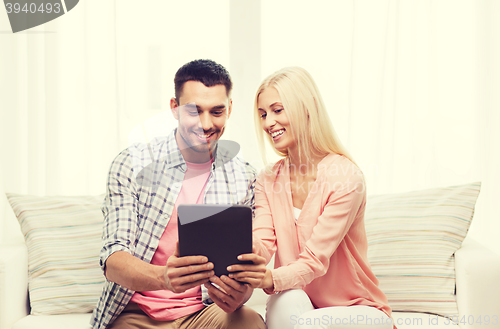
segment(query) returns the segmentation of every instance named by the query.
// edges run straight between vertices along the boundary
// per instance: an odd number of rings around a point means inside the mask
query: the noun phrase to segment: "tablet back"
[[[179,248],[180,256],[197,255],[203,255],[208,257],[209,261],[214,263],[215,276],[228,275],[227,266],[243,262],[237,260],[238,255],[246,253],[252,253],[252,211],[249,206],[239,205],[184,204],[178,205],[178,222]]]

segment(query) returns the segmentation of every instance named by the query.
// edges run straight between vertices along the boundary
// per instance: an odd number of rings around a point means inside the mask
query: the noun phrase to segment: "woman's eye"
[[[277,109],[273,112],[278,113],[279,113],[284,110],[282,109]]]
[[[265,118],[267,114],[266,113],[262,113],[260,116],[261,118]]]

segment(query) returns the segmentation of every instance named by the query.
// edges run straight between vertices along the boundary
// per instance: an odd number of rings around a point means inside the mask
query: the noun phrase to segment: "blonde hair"
[[[293,136],[296,136],[298,151],[301,160],[305,156],[308,160],[312,156],[323,157],[331,153],[342,154],[354,163],[353,160],[341,143],[333,128],[319,91],[312,77],[305,69],[298,67],[287,67],[276,72],[267,77],[261,84],[256,93],[254,107],[254,116],[257,136],[262,157],[267,165],[267,159],[265,149],[265,139],[273,146],[271,136],[264,132],[261,125],[261,119],[258,109],[258,98],[265,89],[273,87],[277,90],[289,121]],[[288,157],[288,150],[278,150],[273,147],[276,153],[283,157]]]

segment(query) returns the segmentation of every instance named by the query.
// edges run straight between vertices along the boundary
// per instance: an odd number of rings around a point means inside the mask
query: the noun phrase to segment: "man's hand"
[[[213,267],[213,263],[208,262],[208,258],[204,256],[193,256],[179,257],[179,250],[178,243],[177,241],[176,249],[173,255],[167,260],[167,264],[165,269],[164,278],[166,284],[166,288],[171,291],[176,293],[180,293],[197,286],[209,282],[209,278],[214,275]]]
[[[249,299],[253,292],[253,288],[247,284],[241,283],[230,278],[222,274],[221,278],[214,276],[210,278],[211,282],[205,283],[205,287],[208,289],[208,293],[210,297],[221,309],[227,313],[232,313],[241,307]],[[212,283],[218,285],[221,289],[216,288]]]
[[[238,256],[238,260],[243,261],[250,261],[254,264],[237,264],[229,266],[227,269],[230,272],[229,277],[238,281],[250,284],[254,288],[261,288],[265,278],[266,270],[266,262],[265,258],[253,253],[249,254],[243,254]]]

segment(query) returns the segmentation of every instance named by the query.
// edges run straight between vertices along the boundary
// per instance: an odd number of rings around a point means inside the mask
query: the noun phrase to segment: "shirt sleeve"
[[[366,201],[366,191],[364,178],[360,170],[354,167],[358,170],[351,175],[325,177],[323,184],[327,184],[322,190],[328,194],[324,205],[316,205],[324,208],[311,234],[297,260],[285,266],[272,270],[274,286],[274,291],[303,288],[316,278],[324,275],[328,270],[330,263],[330,259],[348,232],[360,212],[364,211],[364,205]]]
[[[255,185],[255,212],[256,218],[253,224],[253,243],[255,248],[255,252],[266,259],[266,263],[270,263],[269,262],[276,251],[276,238],[274,224],[268,199],[264,187],[266,175],[264,169],[257,178]]]
[[[105,264],[108,257],[112,254],[118,251],[124,251],[133,254],[135,237],[137,232],[137,206],[138,202],[137,185],[134,178],[133,171],[128,154],[127,150],[119,154],[115,159],[112,164],[108,175],[106,196],[102,207],[102,211],[104,216],[103,231],[103,246],[100,253],[100,264],[103,271],[105,270]]]

